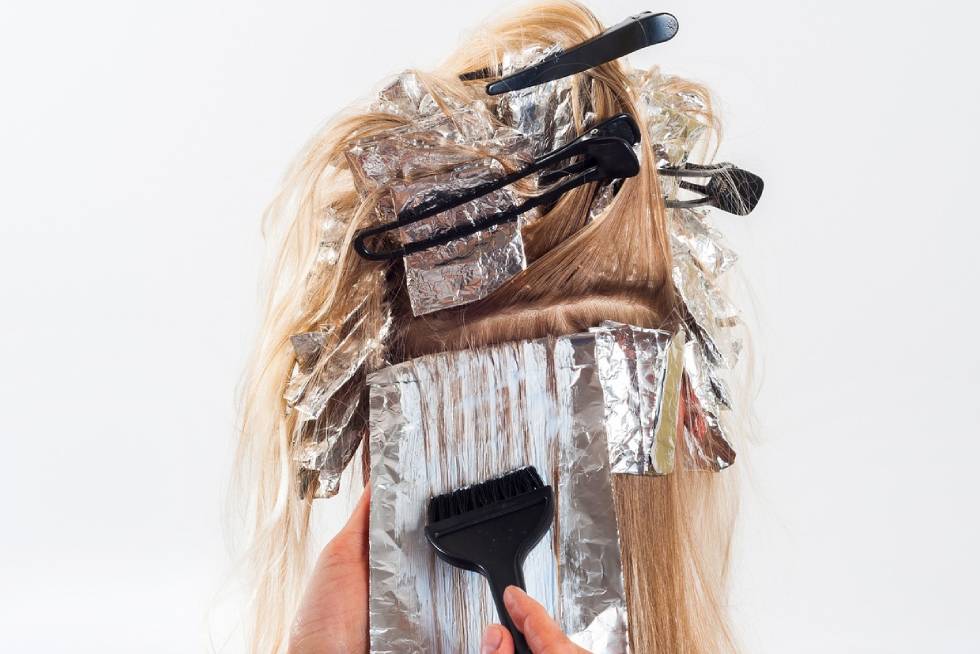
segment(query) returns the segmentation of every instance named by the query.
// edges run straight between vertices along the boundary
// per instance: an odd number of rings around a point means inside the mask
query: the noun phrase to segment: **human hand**
[[[524,636],[533,654],[589,654],[586,650],[572,643],[543,607],[523,591],[514,586],[509,586],[504,593],[504,602],[510,616],[516,627]],[[514,654],[514,643],[509,631],[501,625],[490,625],[485,632],[481,647],[481,654]]]
[[[368,545],[369,489],[365,489],[348,522],[321,552],[297,614],[290,637],[288,654],[366,654],[368,650]]]

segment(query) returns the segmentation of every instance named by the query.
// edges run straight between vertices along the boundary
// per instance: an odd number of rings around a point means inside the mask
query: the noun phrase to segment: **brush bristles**
[[[542,488],[545,484],[533,466],[528,466],[499,477],[432,498],[428,506],[428,523],[432,523],[468,512]]]

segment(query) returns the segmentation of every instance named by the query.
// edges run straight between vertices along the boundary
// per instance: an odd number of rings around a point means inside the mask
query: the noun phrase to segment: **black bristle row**
[[[542,488],[545,484],[533,466],[528,466],[487,481],[434,497],[430,501],[428,507],[428,522],[431,523],[468,512]]]

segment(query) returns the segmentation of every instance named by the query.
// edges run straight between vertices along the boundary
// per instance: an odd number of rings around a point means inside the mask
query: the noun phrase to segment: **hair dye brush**
[[[510,584],[525,589],[523,566],[526,556],[548,530],[552,521],[554,500],[551,487],[544,483],[534,467],[528,466],[491,480],[432,498],[428,506],[428,522],[424,533],[441,559],[456,567],[479,573],[487,579],[502,623],[511,632],[517,654],[531,654],[526,642],[513,623],[503,603],[503,592]]]

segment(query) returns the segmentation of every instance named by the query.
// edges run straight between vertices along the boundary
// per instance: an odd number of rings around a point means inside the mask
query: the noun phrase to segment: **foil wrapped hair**
[[[347,154],[355,186],[362,197],[378,197],[378,220],[392,221],[399,212],[446,190],[464,189],[515,168],[575,137],[569,77],[498,96],[492,103],[476,101],[468,105],[434,93],[418,74],[409,70],[381,89],[371,110],[392,115],[404,124],[354,143]],[[682,401],[686,456],[700,468],[722,470],[735,459],[724,426],[724,412],[732,407],[726,377],[741,352],[738,311],[721,290],[721,279],[737,260],[711,222],[706,208],[667,209],[672,262],[671,278],[683,305],[683,338],[673,335],[665,341],[650,338],[641,331],[608,344],[610,358],[618,348],[637,348],[642,358],[669,358]],[[294,451],[304,496],[312,485],[316,498],[336,494],[341,476],[362,438],[366,421],[366,374],[383,362],[384,346],[392,326],[390,311],[384,321],[361,321],[357,306],[340,323],[324,330],[293,336],[296,360],[284,397],[288,408],[316,427],[297,433]],[[414,315],[421,315],[483,299],[527,266],[521,230],[537,218],[533,211],[515,222],[502,224],[451,242],[404,257],[405,282]],[[660,167],[682,167],[708,129],[701,97],[681,91],[656,68],[630,72],[630,83],[639,113],[636,117]],[[665,426],[640,419],[631,438],[643,445],[613,461],[613,471],[640,474],[669,473],[675,455],[663,437]],[[513,204],[516,192],[534,194],[538,188],[503,188],[463,206],[401,229],[401,238],[412,240]],[[351,218],[330,210],[324,217],[318,261],[323,269],[337,264]],[[539,47],[503,57],[503,74],[551,56],[553,51]],[[596,219],[610,205],[616,189],[610,183],[595,193],[588,216]],[[667,198],[678,193],[677,178],[660,179]],[[584,124],[594,124],[597,118],[586,108]]]

